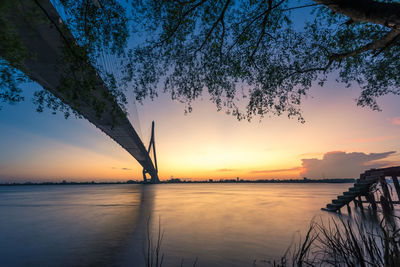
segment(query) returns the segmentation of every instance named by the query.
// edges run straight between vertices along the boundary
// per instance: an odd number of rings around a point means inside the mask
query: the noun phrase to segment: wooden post
[[[399,202],[400,200],[400,187],[399,182],[397,176],[392,176],[392,178],[397,194]]]
[[[363,209],[363,206],[361,197],[359,194],[358,199],[358,201],[360,209]]]
[[[353,200],[355,208],[360,208],[360,203],[358,199],[357,198],[353,198],[355,199]]]
[[[391,209],[390,204],[387,198],[385,198],[382,194],[380,197],[380,201],[383,213],[385,217],[387,217],[391,215],[392,213],[392,207]]]
[[[377,207],[374,194],[373,194],[370,190],[366,196],[367,201],[369,201],[371,205],[373,211],[375,212],[377,209]]]
[[[384,196],[386,199],[391,209],[394,209],[393,204],[389,190],[384,176],[382,176],[381,178],[380,176],[380,181],[382,188],[382,189]]]

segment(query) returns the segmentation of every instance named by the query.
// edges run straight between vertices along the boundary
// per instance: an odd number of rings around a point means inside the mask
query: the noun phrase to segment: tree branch
[[[350,18],[354,21],[356,21],[377,24],[385,26],[395,30],[400,30],[400,3],[391,3],[379,2],[372,0],[314,0],[314,1],[327,7],[333,11],[344,15]]]
[[[197,8],[209,0],[201,0],[201,1],[197,3],[194,5],[181,15],[179,20],[176,25],[171,32],[171,33],[158,43],[158,45],[159,45],[169,40],[174,34],[178,29],[182,23],[185,17],[188,15]],[[180,2],[180,4],[184,5],[188,3],[184,3]]]
[[[326,72],[330,66],[331,66],[334,61],[335,60],[330,59],[326,65],[322,67],[317,67],[305,69],[299,70],[297,70],[287,75],[280,80],[280,84],[282,82],[288,78],[296,74],[300,74],[317,71],[321,71]]]
[[[367,51],[371,50],[375,50],[380,48],[384,49],[388,47],[389,45],[393,43],[398,36],[400,36],[400,31],[391,30],[388,34],[381,39],[370,43],[355,50],[346,53],[338,54],[334,54],[329,57],[329,61],[325,66],[321,67],[310,68],[301,70],[297,70],[289,74],[282,79],[281,78],[281,82],[286,79],[296,74],[309,73],[307,72],[319,71],[326,72],[331,65],[335,62],[340,62],[342,59],[354,56]]]
[[[384,49],[394,42],[396,38],[400,35],[400,30],[392,30],[381,39],[374,42],[372,42],[366,45],[352,51],[340,54],[334,54],[330,56],[330,60],[331,59],[335,61],[339,61],[345,58],[351,57],[370,50],[374,50],[383,48]]]
[[[265,12],[264,15],[265,13],[261,26],[261,32],[257,41],[256,46],[253,51],[251,55],[250,54],[250,59],[252,59],[258,49],[259,46],[262,39],[266,33],[266,24],[270,15],[271,11],[283,3],[286,0],[283,0],[274,6],[272,6],[272,1],[270,0],[268,2],[268,8]]]
[[[237,44],[239,40],[243,35],[244,34],[249,30],[251,25],[261,17],[264,13],[262,13],[253,17],[251,21],[247,24],[238,36],[229,48],[228,51],[228,52]],[[238,23],[241,24],[243,23]]]
[[[299,6],[291,7],[284,9],[280,10],[283,11],[288,11],[298,9],[310,7],[317,6],[320,4],[306,4],[308,5]]]
[[[84,18],[84,29],[85,35],[88,35],[87,24],[87,18],[89,5],[89,1],[87,0],[86,1],[85,7]]]
[[[207,34],[206,37],[197,51],[199,51],[203,48],[207,41],[210,36],[216,27],[224,18],[225,13],[229,4],[231,0],[227,0],[219,17],[218,18],[214,23],[212,27]]]
[[[317,67],[299,70],[293,71],[295,72],[290,73],[281,79],[280,82],[282,82],[287,79],[294,75],[299,74],[311,72],[318,71],[326,72],[333,63],[334,62],[340,62],[342,59],[354,56],[367,51],[371,50],[375,50],[380,48],[385,49],[394,42],[396,38],[400,36],[400,31],[395,30],[391,30],[388,34],[381,39],[370,43],[355,50],[346,53],[338,54],[334,54],[329,57],[329,61],[325,66],[321,67]]]
[[[225,36],[225,32],[226,32],[224,20],[221,21],[222,27],[221,39],[220,52],[220,61],[222,64],[223,53],[223,49]]]

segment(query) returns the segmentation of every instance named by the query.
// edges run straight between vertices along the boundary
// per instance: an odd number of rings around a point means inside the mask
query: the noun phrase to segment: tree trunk
[[[363,22],[368,23],[377,24],[393,29],[397,31],[400,30],[400,3],[387,3],[379,2],[371,0],[314,0],[314,1],[327,7],[333,11],[344,15],[350,18],[356,22]]]

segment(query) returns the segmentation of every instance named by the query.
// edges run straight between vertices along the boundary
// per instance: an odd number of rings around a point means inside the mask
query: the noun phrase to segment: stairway
[[[357,197],[360,196],[364,196],[369,193],[370,187],[377,182],[377,179],[371,179],[365,180],[357,179],[356,182],[353,187],[349,188],[349,190],[345,192],[341,195],[337,197],[337,199],[332,200],[332,203],[326,205],[326,208],[320,208],[325,211],[335,212],[339,210],[344,206],[348,204],[352,201]]]

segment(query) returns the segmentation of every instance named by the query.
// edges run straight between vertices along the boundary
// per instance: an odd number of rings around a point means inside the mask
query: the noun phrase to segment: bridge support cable
[[[112,74],[113,75],[120,90],[128,92],[127,88],[120,88],[127,85],[119,82],[124,79],[123,78],[122,72],[120,67],[122,63],[120,57],[113,54],[107,53],[103,50],[100,50],[99,56],[94,64],[94,66],[102,79],[104,80],[108,74]],[[135,129],[141,139],[143,139],[143,135],[141,131],[141,127],[138,112],[137,106],[137,102],[135,97],[135,93],[132,89],[131,92],[132,94],[127,95],[128,101],[127,111],[129,114],[129,119],[131,123]],[[68,14],[65,9],[60,0],[50,0],[52,5],[60,16],[62,20],[66,20],[70,19],[71,14]],[[98,1],[96,5],[97,0],[92,0],[97,7],[100,8]],[[131,101],[129,99],[132,97]]]
[[[96,69],[85,56],[77,57],[78,63],[72,63],[65,55],[66,50],[73,52],[80,47],[71,33],[66,27],[60,16],[49,0],[22,0],[15,5],[8,7],[7,20],[14,25],[19,39],[31,56],[26,57],[22,66],[16,66],[31,79],[58,98],[110,137],[135,158],[151,177],[150,182],[159,182],[157,172],[146,148],[124,112],[119,105],[116,98],[111,92]],[[2,40],[0,40],[0,56],[7,60],[3,48]],[[73,97],[82,91],[86,93],[85,98]],[[91,103],[100,103],[104,111],[99,112],[96,105]],[[61,82],[67,80],[73,82],[67,87]],[[77,70],[71,71],[76,66],[71,64],[79,64]],[[32,14],[36,14],[34,23],[32,23]],[[89,83],[91,85],[89,89],[84,86]]]

